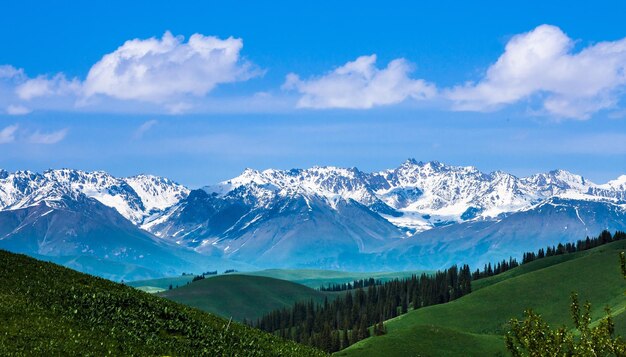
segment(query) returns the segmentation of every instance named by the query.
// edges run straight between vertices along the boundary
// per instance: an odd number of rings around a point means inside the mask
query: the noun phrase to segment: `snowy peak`
[[[605,185],[597,185],[578,175],[560,169],[523,178],[500,171],[484,173],[472,166],[451,166],[435,161],[425,162],[409,159],[397,168],[373,173],[365,173],[355,168],[315,167],[308,169],[277,170],[271,169],[262,171],[247,169],[239,176],[214,186],[206,186],[204,191],[224,197],[229,195],[245,193],[249,198],[248,202],[255,201],[267,206],[272,200],[298,192],[318,195],[325,198],[332,207],[338,200],[353,200],[371,209],[398,226],[419,231],[447,222],[459,222],[475,219],[491,219],[503,214],[527,209],[551,197],[593,200],[605,200],[613,202],[626,202],[626,175]]]
[[[266,198],[276,195],[283,196],[291,195],[296,192],[305,192],[322,196],[331,199],[337,196],[347,199],[353,199],[362,203],[375,199],[374,195],[369,188],[368,181],[369,175],[362,172],[355,168],[347,169],[327,166],[325,167],[315,167],[304,170],[299,169],[285,170],[278,170],[270,169],[262,171],[247,169],[239,176],[214,186],[207,186],[203,188],[207,193],[216,193],[223,196],[241,187],[245,187],[258,192]],[[260,199],[264,203],[266,199]]]
[[[595,187],[596,185],[586,180],[581,176],[562,170],[554,170],[547,173],[533,175],[527,178],[523,178],[522,181],[527,184],[542,190],[544,195],[555,195],[569,191],[586,192],[591,187]]]
[[[317,166],[307,169],[278,170],[274,169],[261,170],[246,169],[237,177],[202,189],[219,205],[234,205],[234,210],[272,210],[291,199],[308,202],[313,198],[325,203],[329,209],[337,210],[338,205],[354,200],[380,217],[403,229],[418,232],[442,225],[473,220],[493,220],[503,214],[529,209],[552,197],[626,204],[626,175],[602,185],[595,184],[578,175],[562,170],[556,170],[521,178],[502,171],[485,173],[472,166],[452,166],[436,161],[425,162],[409,159],[396,168],[372,173],[364,172],[356,168],[343,168],[331,166]],[[55,201],[81,193],[115,209],[134,224],[150,230],[168,220],[174,210],[189,194],[189,189],[166,178],[150,175],[139,175],[120,179],[102,171],[89,172],[78,170],[60,169],[46,171],[42,174],[26,171],[8,172],[0,169],[0,210],[13,209],[31,206],[43,201]]]
[[[609,190],[626,191],[626,175],[622,175],[617,178],[617,179],[609,181],[608,183],[598,186],[601,188]]]
[[[107,206],[115,208],[121,214],[134,223],[141,221],[145,209],[141,200],[131,187],[125,181],[116,178],[103,171],[86,172],[78,170],[61,169],[59,170],[47,170],[43,175],[51,181],[61,183],[67,185],[73,190],[83,193],[87,196],[95,199]]]
[[[13,209],[22,207],[33,203],[32,202],[40,200],[47,196],[53,198],[61,195],[66,189],[65,185],[55,182],[49,182],[44,176],[28,171],[19,171],[12,173],[5,172],[0,180],[0,209]]]
[[[141,175],[129,178],[117,178],[103,171],[86,172],[81,170],[60,169],[56,170],[48,170],[41,174],[28,171],[19,171],[12,173],[4,171],[0,177],[0,210],[21,208],[35,205],[43,201],[57,201],[63,197],[75,197],[78,193],[95,199],[107,206],[114,208],[123,216],[135,224],[139,224],[149,216],[174,204],[187,195],[189,190],[173,181],[155,176]]]
[[[159,210],[163,210],[175,204],[188,195],[189,189],[169,179],[151,175],[142,174],[124,179],[127,184],[131,187],[140,198],[144,207],[148,211]]]

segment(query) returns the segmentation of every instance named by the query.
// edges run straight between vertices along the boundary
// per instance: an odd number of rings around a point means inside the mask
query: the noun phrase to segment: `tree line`
[[[323,286],[319,288],[320,291],[329,292],[334,292],[352,290],[361,288],[365,288],[376,285],[382,285],[382,281],[378,279],[369,278],[367,279],[363,279],[355,280],[352,282],[337,284],[328,284],[327,286]]]
[[[545,248],[541,248],[536,252],[525,252],[522,256],[522,265],[530,262],[547,257],[573,253],[590,249],[619,240],[626,239],[626,233],[617,230],[613,236],[609,231],[605,230],[597,236],[593,238],[587,237],[583,240],[579,240],[573,243],[568,243],[549,246]],[[509,260],[503,260],[496,264],[486,263],[482,271],[478,269],[472,273],[472,280],[475,280],[499,274],[516,267],[521,264],[514,258],[509,258]]]
[[[273,311],[258,319],[253,325],[265,331],[305,344],[317,347],[328,352],[335,352],[370,336],[370,326],[374,326],[373,333],[378,334],[385,334],[384,321],[406,313],[410,307],[415,309],[427,306],[451,301],[471,292],[471,273],[468,264],[459,268],[455,265],[447,269],[431,274],[423,274],[403,279],[396,279],[379,284],[368,285],[367,288],[362,287],[338,297],[332,301],[325,300],[323,304],[316,304],[312,301],[295,303],[292,307]]]
[[[599,236],[593,238],[587,237],[583,240],[579,240],[574,243],[568,243],[564,244],[560,243],[556,246],[549,246],[544,249],[542,248],[536,252],[527,252],[523,254],[522,264],[528,263],[541,258],[583,251],[616,241],[626,239],[626,233],[621,231],[617,231],[612,235],[608,230],[604,230]]]
[[[489,263],[485,265],[481,272],[478,268],[472,275],[472,280],[476,280],[487,277],[499,274],[514,268],[520,265],[515,258],[509,258],[509,260],[503,260],[493,265]]]

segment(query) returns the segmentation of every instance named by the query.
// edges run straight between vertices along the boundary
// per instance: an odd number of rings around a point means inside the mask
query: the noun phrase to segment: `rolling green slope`
[[[310,287],[314,289],[331,284],[339,284],[351,282],[355,280],[372,278],[386,281],[398,278],[398,279],[431,272],[427,271],[382,272],[365,273],[363,272],[347,272],[327,270],[297,269],[267,269],[267,270],[248,272],[242,272],[236,273],[242,275],[257,276],[266,277],[289,281]],[[193,279],[193,275],[188,275],[184,276],[179,276],[127,282],[126,284],[147,292],[160,292],[168,289],[170,284],[175,288],[184,286]],[[213,276],[207,275],[206,278],[214,278],[222,275],[217,275]]]
[[[333,295],[324,293],[289,281],[259,276],[253,276],[237,274],[229,274],[204,279],[176,289],[161,292],[157,295],[228,318],[232,316],[233,320],[241,321],[245,318],[249,320],[255,319],[273,310],[291,306],[297,301],[313,300],[319,303],[323,302],[325,297],[332,297]]]
[[[483,356],[506,355],[502,335],[507,329],[507,322],[514,317],[520,318],[527,307],[539,312],[551,326],[565,325],[571,327],[569,308],[571,291],[578,292],[581,301],[589,300],[592,304],[592,318],[597,319],[604,316],[603,310],[606,305],[610,306],[615,316],[617,334],[626,336],[626,316],[623,312],[626,305],[626,285],[620,271],[618,253],[626,249],[626,241],[619,241],[587,251],[572,254],[541,259],[511,270],[499,276],[495,276],[476,283],[477,287],[474,292],[450,303],[419,309],[386,322],[388,334],[383,336],[368,338],[336,354],[340,356],[404,356],[408,355],[429,356],[456,356],[460,354],[467,356]]]
[[[262,276],[291,281],[300,284],[313,288],[317,288],[331,284],[337,284],[348,283],[356,280],[372,278],[386,281],[398,278],[399,279],[409,277],[413,275],[419,275],[423,273],[431,273],[428,271],[414,271],[392,272],[348,272],[329,270],[297,269],[269,269],[260,271],[240,273],[242,274],[256,276]]]
[[[194,277],[193,275],[183,275],[185,276],[180,276],[161,278],[145,280],[132,281],[125,284],[136,288],[140,290],[152,293],[168,290],[170,285],[174,288],[183,286],[191,282]]]
[[[53,355],[76,356],[133,355],[213,356],[224,355],[253,356],[324,356],[319,351],[274,337],[262,332],[143,292],[127,286],[81,273],[50,263],[0,250],[0,355],[48,356]]]

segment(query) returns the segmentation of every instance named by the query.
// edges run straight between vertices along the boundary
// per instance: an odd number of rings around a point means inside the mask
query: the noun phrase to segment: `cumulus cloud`
[[[81,82],[77,79],[68,80],[64,74],[59,73],[51,78],[44,76],[39,76],[35,78],[29,79],[17,86],[16,93],[20,99],[26,100],[30,100],[34,98],[50,96],[73,95],[79,94],[81,89]]]
[[[16,105],[10,104],[12,105],[7,106],[6,110],[7,114],[12,115],[23,115],[28,114],[32,111],[30,109],[22,105]]]
[[[543,24],[533,30],[513,37],[507,44],[504,52],[495,63],[488,68],[484,77],[476,83],[469,83],[449,89],[445,94],[454,104],[454,109],[461,110],[486,111],[497,109],[505,105],[525,100],[538,99],[546,113],[558,117],[585,119],[600,110],[614,107],[618,103],[620,93],[626,83],[626,39],[612,42],[603,42],[588,46],[577,52],[573,51],[576,43],[557,27]]]
[[[27,141],[34,144],[55,144],[61,141],[66,137],[68,130],[67,128],[51,132],[43,132],[37,131],[28,136]]]
[[[143,135],[153,127],[158,124],[158,120],[148,120],[142,124],[138,127],[134,134],[134,139],[139,139],[143,137]]]
[[[220,38],[195,34],[188,39],[166,32],[161,38],[135,39],[127,41],[94,64],[84,78],[68,78],[63,73],[30,77],[21,69],[8,65],[0,65],[0,114],[20,115],[35,110],[116,112],[122,113],[261,112],[292,111],[294,107],[321,109],[334,108],[363,109],[396,104],[409,100],[444,104],[443,110],[493,111],[520,102],[530,103],[531,110],[552,117],[586,119],[599,111],[610,109],[609,116],[622,115],[626,89],[626,39],[580,46],[556,26],[542,25],[529,32],[511,37],[504,51],[476,81],[438,90],[434,82],[411,77],[413,66],[403,58],[394,59],[386,65],[377,66],[377,55],[362,56],[325,73],[305,78],[293,73],[288,74],[282,88],[294,94],[273,90],[256,94],[208,95],[222,84],[244,81],[264,73],[242,56],[243,40],[236,38]]]
[[[15,135],[19,127],[17,124],[16,124],[5,127],[1,130],[0,131],[0,144],[2,144],[11,143],[15,141]]]
[[[135,39],[127,41],[113,52],[106,54],[92,66],[84,79],[69,78],[63,73],[49,75],[27,76],[24,70],[10,65],[0,65],[0,113],[4,107],[7,114],[21,114],[27,110],[49,109],[56,110],[105,111],[169,113],[176,114],[201,108],[206,109],[207,94],[220,84],[244,81],[263,74],[262,70],[240,56],[244,41],[232,37],[225,39],[197,34],[192,35],[187,41],[182,37],[166,32],[161,38]]]
[[[84,83],[84,93],[87,97],[100,94],[120,99],[132,99],[153,102],[160,102],[181,95],[203,96],[220,84],[247,80],[262,73],[255,66],[241,58],[240,52],[243,46],[242,40],[231,37],[223,40],[216,37],[193,34],[186,43],[182,37],[166,32],[161,39],[153,38],[144,40],[136,39],[128,41],[113,52],[106,55],[98,62],[92,66]]]
[[[380,69],[376,67],[376,55],[362,56],[322,76],[303,80],[297,75],[292,73],[288,75],[282,88],[297,90],[301,95],[296,106],[303,108],[342,108],[365,109],[377,106],[395,104],[403,101],[408,98],[419,99],[425,99],[432,98],[436,93],[435,86],[420,79],[411,79],[409,75],[412,69],[410,64],[403,58],[392,60],[386,68]]]

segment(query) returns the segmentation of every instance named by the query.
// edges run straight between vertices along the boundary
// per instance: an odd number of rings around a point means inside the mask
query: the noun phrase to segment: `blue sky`
[[[193,187],[230,178],[246,168],[287,168],[320,165],[354,166],[367,171],[394,167],[410,157],[425,161],[436,160],[456,165],[473,165],[484,171],[503,170],[520,176],[561,167],[600,183],[626,173],[626,27],[622,24],[626,6],[622,1],[584,3],[557,1],[541,4],[490,2],[475,3],[446,1],[423,4],[404,2],[317,2],[303,5],[296,2],[189,2],[183,5],[172,2],[109,2],[105,5],[22,1],[0,7],[0,167],[10,170],[68,167],[89,170],[105,170],[117,175],[149,173],[167,176]]]

